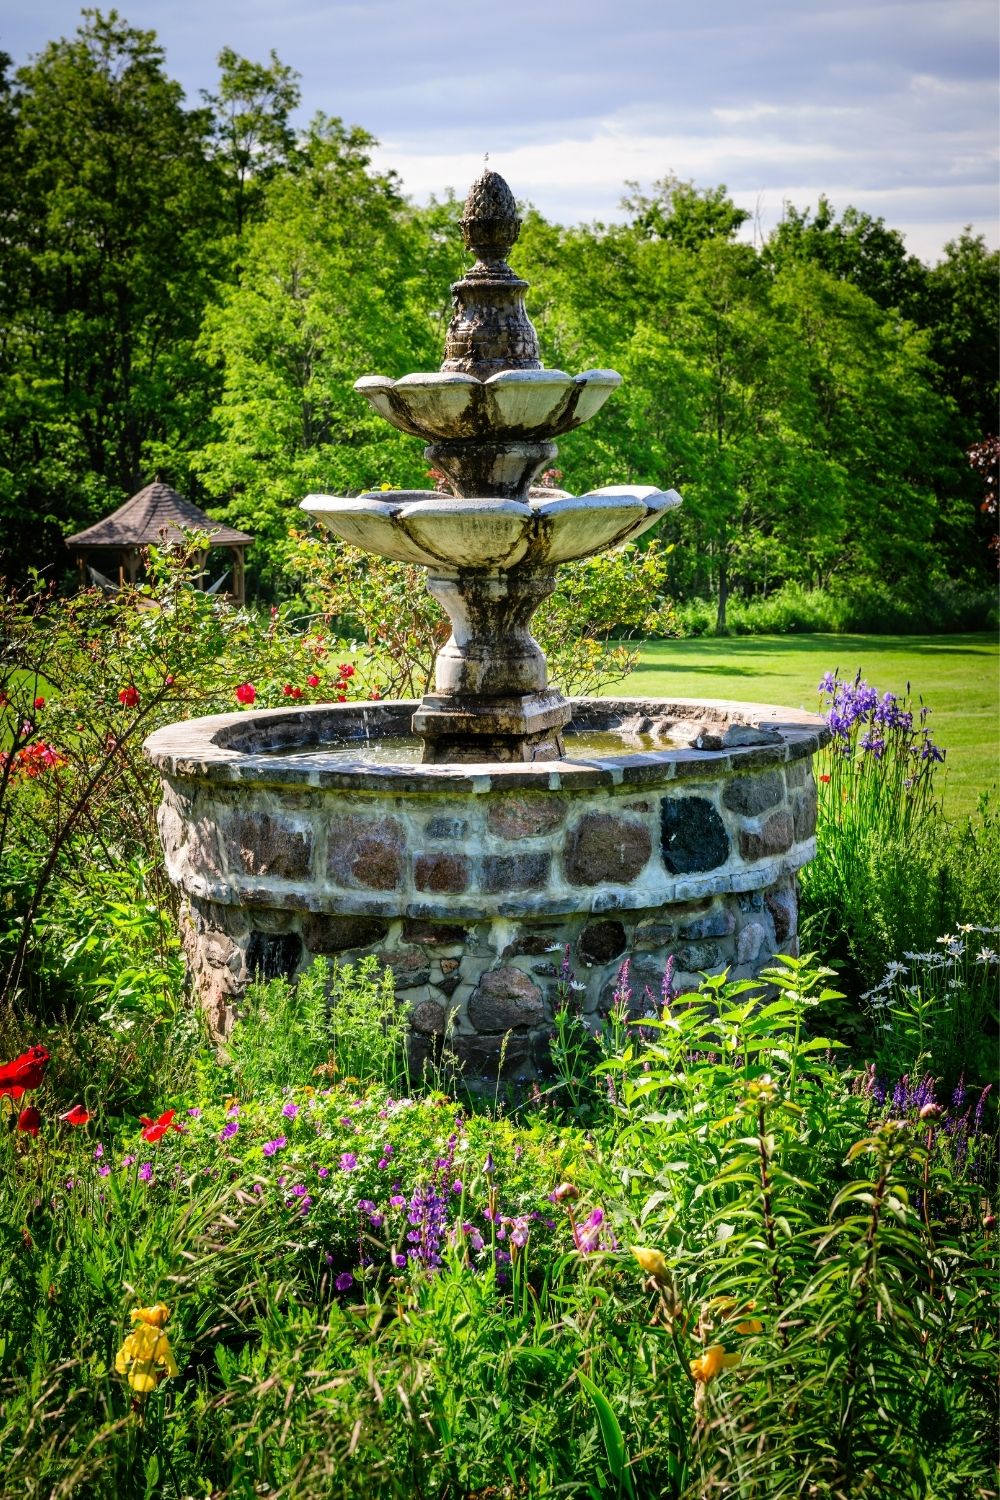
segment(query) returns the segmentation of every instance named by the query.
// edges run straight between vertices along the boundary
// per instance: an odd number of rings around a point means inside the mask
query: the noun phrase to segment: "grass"
[[[818,703],[817,685],[824,671],[839,668],[841,677],[853,677],[857,671],[881,691],[904,692],[907,681],[933,711],[929,721],[935,741],[947,750],[946,775],[941,779],[946,813],[955,820],[975,811],[980,792],[997,789],[1000,752],[1000,653],[994,636],[984,633],[952,636],[871,636],[826,634],[647,641],[642,646],[639,664],[628,680],[628,691],[651,696],[710,697],[779,704],[816,710]]]

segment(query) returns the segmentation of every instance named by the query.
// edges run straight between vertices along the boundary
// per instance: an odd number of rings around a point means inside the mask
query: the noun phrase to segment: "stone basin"
[[[555,369],[513,369],[500,371],[483,381],[468,373],[444,371],[408,374],[397,380],[371,374],[356,381],[354,387],[384,419],[403,432],[429,441],[479,439],[488,434],[491,441],[523,440],[532,441],[558,436],[581,425],[595,415],[622,380],[616,371],[597,369],[573,376]]]
[[[245,984],[254,972],[294,974],[321,953],[347,961],[371,952],[394,971],[398,996],[410,1006],[414,1063],[449,1044],[472,1076],[529,1077],[544,1071],[563,950],[568,943],[580,988],[573,994],[585,1017],[606,1014],[622,964],[629,959],[635,1016],[655,1005],[666,958],[674,955],[676,989],[694,989],[703,971],[751,978],[777,952],[797,952],[796,872],[814,853],[816,791],[811,759],[830,736],[822,718],[801,711],[730,702],[632,698],[575,700],[564,759],[527,763],[369,765],[325,757],[323,747],[407,734],[416,703],[349,704],[231,714],[174,724],[152,735],[144,747],[164,781],[160,826],[170,878],[182,892],[184,939],[193,979],[218,1033],[229,1030]],[[619,733],[621,754],[574,752],[572,729]]]
[[[443,497],[432,491],[374,492],[351,498],[309,495],[300,505],[338,537],[362,549],[399,561],[420,564],[432,569],[504,571],[522,565],[527,569],[545,568],[595,554],[636,537],[682,501],[674,490],[663,492],[654,487],[616,485],[573,497],[515,499]]]

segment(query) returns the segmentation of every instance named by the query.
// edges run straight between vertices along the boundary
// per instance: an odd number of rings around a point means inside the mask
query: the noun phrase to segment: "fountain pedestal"
[[[424,738],[427,763],[528,761],[560,758],[563,752],[562,730],[571,718],[571,707],[558,691],[548,686],[545,657],[528,628],[536,608],[555,588],[554,569],[520,569],[498,574],[430,573],[426,587],[448,612],[453,633],[440,652],[436,664],[435,691],[425,696],[413,717],[413,731]]]

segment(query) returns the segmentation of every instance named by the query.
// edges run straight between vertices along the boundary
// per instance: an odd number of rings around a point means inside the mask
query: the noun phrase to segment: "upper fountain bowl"
[[[363,376],[353,387],[367,399],[377,412],[399,430],[430,442],[488,438],[491,442],[538,441],[558,436],[590,420],[622,380],[613,370],[595,369],[576,376],[550,369],[507,369],[483,381],[462,372],[413,373],[396,380],[377,375]]]

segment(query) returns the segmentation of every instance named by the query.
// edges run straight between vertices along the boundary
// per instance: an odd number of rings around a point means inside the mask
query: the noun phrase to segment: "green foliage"
[[[343,658],[350,650],[320,623],[297,622],[289,605],[263,616],[233,607],[191,586],[192,563],[203,540],[195,535],[176,552],[151,553],[149,583],[120,591],[111,603],[95,589],[63,599],[50,590],[0,598],[0,853],[10,874],[0,906],[0,994],[10,999],[21,985],[37,985],[36,1004],[57,1003],[71,990],[77,1003],[107,986],[106,965],[90,972],[86,955],[137,950],[132,940],[98,915],[113,886],[134,919],[153,891],[160,972],[177,968],[162,929],[172,918],[172,898],[163,876],[156,820],[160,784],[140,749],[145,736],[161,726],[194,713],[234,711],[236,685],[253,682],[260,706],[286,703],[286,690],[306,702],[368,694],[368,679]],[[35,926],[54,898],[44,926]]]
[[[826,633],[903,634],[988,630],[997,624],[997,603],[995,591],[943,580],[931,591],[904,592],[872,578],[853,582],[836,578],[827,589],[814,589],[790,582],[768,593],[747,599],[731,598],[727,611],[726,635]],[[718,609],[711,600],[695,599],[677,605],[676,628],[684,636],[714,635]]]
[[[987,809],[981,823],[954,830],[946,823],[935,789],[935,769],[946,757],[930,738],[927,705],[915,710],[909,694],[881,696],[859,679],[853,686],[828,673],[823,686],[829,697],[833,743],[820,758],[817,856],[802,873],[803,928],[807,941],[850,965],[862,989],[872,988],[905,948],[929,949],[940,935],[961,922],[991,921],[1000,905],[996,870],[988,870],[989,855],[999,853],[997,822]]]
[[[0,516],[17,573],[41,554],[53,531],[74,532],[120,504],[163,459],[164,477],[184,480],[184,453],[198,442],[210,399],[193,346],[217,271],[218,177],[206,154],[208,112],[184,109],[182,87],[164,73],[164,53],[151,32],[130,27],[115,14],[86,10],[76,37],[52,43],[17,73],[12,106],[13,152],[4,192],[9,202],[2,282],[4,336],[0,350]]]
[[[406,1009],[395,1002],[392,970],[380,971],[376,957],[367,956],[355,964],[332,964],[320,958],[294,984],[281,977],[252,984],[247,991],[229,1049],[235,1084],[241,1094],[266,1089],[289,1079],[318,1076],[348,1078],[364,1089],[378,1082],[390,1090],[407,1084]]]
[[[784,960],[769,976],[770,994],[718,978],[621,1035],[599,1071],[614,1080],[617,1107],[586,1133],[527,1113],[518,1125],[458,1108],[441,1095],[397,1100],[379,1083],[314,1086],[249,1048],[276,1049],[288,997],[269,986],[256,993],[274,1014],[232,1066],[150,1104],[149,1114],[197,1100],[158,1141],[91,1098],[92,1121],[77,1129],[54,1121],[63,1101],[48,1079],[34,1095],[44,1119],[38,1140],[3,1129],[0,1150],[7,1188],[0,1223],[0,1449],[26,1496],[203,1494],[391,1497],[504,1494],[772,1500],[783,1497],[965,1500],[984,1476],[995,1441],[991,1380],[995,1354],[988,1296],[996,1236],[982,1230],[984,1135],[960,1161],[944,1115],[885,1114],[869,1079],[845,1072],[815,1022],[832,1002],[827,973],[811,960]],[[140,1401],[113,1367],[133,1306],[167,1303],[166,1331],[180,1372]],[[315,1056],[307,1020],[282,1059],[291,1071]],[[302,997],[304,1010],[319,1018],[323,984]]]
[[[432,358],[431,325],[423,304],[424,240],[416,218],[405,211],[395,178],[370,170],[371,138],[366,132],[320,117],[301,144],[295,173],[279,175],[267,186],[264,215],[243,234],[241,276],[207,314],[202,342],[204,357],[221,372],[222,392],[215,414],[217,435],[202,447],[196,465],[208,492],[226,503],[223,518],[253,533],[259,542],[247,560],[266,588],[276,592],[287,556],[286,537],[299,500],[308,492],[354,493],[386,483],[417,487],[425,474],[420,448],[378,419],[351,389],[360,374],[373,371],[401,373]]]
[[[293,532],[287,570],[298,582],[308,608],[364,642],[390,697],[419,697],[432,685],[437,654],[451,634],[447,616],[426,590],[423,568],[363,553],[358,549]],[[672,607],[664,595],[669,549],[656,544],[641,550],[633,544],[560,568],[555,594],[543,603],[532,621],[532,630],[546,654],[550,679],[568,694],[594,693],[627,676],[636,663],[636,651],[609,641],[608,636],[629,637],[641,631],[670,632],[675,624]]]

